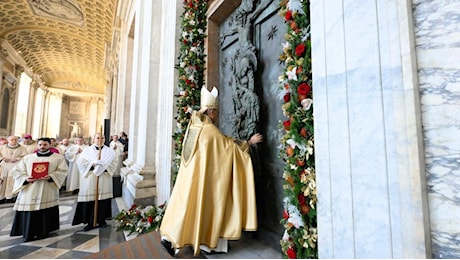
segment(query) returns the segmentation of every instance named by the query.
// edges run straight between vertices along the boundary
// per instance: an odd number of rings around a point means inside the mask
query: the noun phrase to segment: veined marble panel
[[[433,254],[433,258],[460,258],[460,194],[460,73],[460,2],[453,0],[436,0],[430,1],[414,0],[413,4],[418,65],[419,71],[419,81],[421,88],[422,117],[425,148],[426,170],[428,185]]]
[[[400,11],[399,1],[313,1],[311,5],[313,77],[315,115],[315,149],[318,192],[319,258],[418,258],[426,256],[427,249],[426,222],[423,175],[420,166],[418,111],[414,108],[419,103],[414,91],[415,86],[404,80],[416,74],[412,71],[405,71],[413,75],[405,75],[402,70],[408,61],[403,58],[401,42],[410,37],[401,32],[406,24],[402,24],[409,15]]]

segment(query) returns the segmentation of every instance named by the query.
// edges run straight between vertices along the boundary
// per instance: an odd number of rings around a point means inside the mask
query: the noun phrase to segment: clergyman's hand
[[[248,142],[249,146],[250,145],[256,144],[263,141],[263,136],[259,133],[257,133],[250,137],[250,138]]]

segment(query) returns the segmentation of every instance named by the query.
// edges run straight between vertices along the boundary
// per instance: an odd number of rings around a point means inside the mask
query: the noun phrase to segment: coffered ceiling
[[[8,42],[20,55],[33,72],[38,75],[48,88],[63,90],[100,94],[104,93],[107,82],[107,77],[105,69],[105,54],[106,44],[110,44],[112,37],[112,27],[117,0],[0,0],[0,38]]]

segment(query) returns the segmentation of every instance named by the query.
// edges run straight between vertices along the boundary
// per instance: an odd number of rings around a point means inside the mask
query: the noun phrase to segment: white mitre
[[[201,90],[201,99],[200,108],[199,112],[204,113],[208,109],[218,109],[219,106],[218,101],[218,91],[216,87],[214,86],[210,93],[204,85]]]

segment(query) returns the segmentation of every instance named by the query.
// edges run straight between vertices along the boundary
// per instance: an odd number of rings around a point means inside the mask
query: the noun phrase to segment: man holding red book
[[[13,173],[14,179],[13,193],[18,194],[16,202],[13,208],[16,211],[10,235],[15,236],[22,235],[25,242],[48,237],[48,233],[60,229],[59,218],[59,190],[65,180],[68,168],[63,155],[51,152],[50,147],[51,142],[49,138],[40,138],[38,141],[38,151],[32,154],[26,155],[16,166]]]

